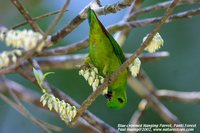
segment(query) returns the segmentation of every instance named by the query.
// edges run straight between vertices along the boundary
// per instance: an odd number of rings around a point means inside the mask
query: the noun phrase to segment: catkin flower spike
[[[41,96],[40,101],[40,103],[41,101],[44,107],[47,103],[47,105],[50,111],[53,109],[58,113],[59,113],[60,117],[63,121],[67,122],[67,123],[72,121],[72,119],[76,116],[77,112],[77,110],[75,106],[71,106],[71,105],[67,103],[63,100],[62,101],[57,98],[53,95],[51,94],[45,93]]]
[[[1,53],[0,54],[0,68],[6,67],[12,63],[16,63],[18,58],[19,57],[23,55],[23,51],[22,51],[18,49],[14,49],[16,50],[9,51],[5,51]]]
[[[51,46],[52,44],[51,40],[51,36],[46,36],[48,37],[44,40],[41,39],[43,39],[43,35],[38,32],[35,32],[31,30],[26,30],[26,29],[21,31],[19,30],[1,30],[0,33],[0,40],[4,42],[5,42],[6,45],[15,48],[20,48],[26,50],[26,51],[34,48],[37,47],[36,50],[36,52],[41,52],[44,47],[48,44],[48,46]]]
[[[41,96],[40,101],[44,107],[46,104],[50,111],[53,109],[59,114],[61,119],[67,123],[72,121],[70,120],[73,120],[77,113],[77,110],[75,106],[71,106],[71,105],[67,103],[63,100],[62,101],[57,98],[52,94],[45,90],[42,85],[44,80],[45,79],[47,75],[52,74],[52,72],[45,73],[44,75],[40,76],[39,75],[39,71],[34,68],[33,67],[33,72],[36,79],[39,85],[42,90],[43,93],[45,93]]]
[[[150,43],[150,44],[144,49],[150,53],[153,53],[157,50],[161,48],[162,45],[163,47],[164,41],[159,33],[155,33],[157,34],[155,35]],[[147,39],[148,35],[148,34],[143,38],[143,42]]]
[[[104,77],[100,75],[99,76],[98,69],[91,64],[89,64],[85,67],[82,67],[79,72],[79,75],[83,76],[90,86],[92,86],[93,91],[95,91],[99,85],[103,83],[104,81]],[[102,92],[103,96],[105,94],[107,94],[108,90],[108,88],[107,88]]]
[[[139,58],[136,58],[133,63],[129,65],[129,69],[131,73],[132,76],[136,77],[140,70],[141,62]]]

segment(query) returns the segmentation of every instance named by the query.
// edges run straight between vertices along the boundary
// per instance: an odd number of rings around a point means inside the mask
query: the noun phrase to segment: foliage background
[[[200,82],[200,17],[193,17],[195,18],[175,21],[163,26],[160,33],[164,39],[165,43],[163,48],[160,50],[169,51],[170,53],[170,57],[154,62],[146,62],[142,64],[142,66],[151,79],[158,88],[163,89],[186,91],[199,91]],[[128,89],[128,103],[126,107],[120,110],[111,110],[106,107],[104,97],[101,95],[89,109],[93,113],[117,129],[117,124],[128,124],[129,120],[136,109],[141,98],[136,95],[129,87]],[[91,93],[91,89],[87,84],[82,77],[78,75],[78,70],[75,69],[71,70],[50,70],[56,72],[56,74],[52,75],[48,78],[49,82],[60,88],[74,99],[80,103]],[[17,133],[40,133],[44,132],[9,106],[0,100],[0,133],[10,133],[14,131]],[[200,109],[200,104],[187,104],[164,101],[164,103],[172,112],[178,116],[182,123],[196,123],[197,125],[196,132],[200,131],[200,119],[199,115]],[[65,1],[63,0],[56,1],[56,0],[49,2],[49,0],[28,0],[30,1],[21,0],[32,16],[38,16],[44,13],[60,9]],[[0,0],[0,23],[9,27],[23,21],[23,17],[17,11],[10,1]],[[146,26],[148,27],[137,28],[132,30],[123,48],[124,53],[125,52],[133,53],[138,47],[143,37],[151,30],[153,26]],[[24,103],[26,106],[36,117],[41,118],[49,122],[63,127],[64,132],[72,133],[81,132],[76,129],[68,129],[63,122],[52,114],[31,105]],[[82,39],[88,35],[88,31],[89,29],[87,20],[56,46],[66,45]],[[58,25],[57,30],[59,29],[75,16],[84,6],[90,2],[89,0],[80,1],[78,0],[71,0],[70,6],[60,24]],[[105,26],[106,26],[120,21],[127,10],[126,9],[114,14],[99,17]],[[148,109],[143,118],[142,123],[154,124],[155,123],[164,123],[155,112],[150,109]],[[28,81],[16,74],[10,74],[8,77],[36,91],[41,92],[38,88]],[[44,31],[55,17],[49,17],[49,18],[39,21],[38,22]],[[159,16],[163,14],[163,9],[152,13],[143,15],[138,18],[145,18]],[[197,4],[195,5],[187,5],[176,8],[176,12],[200,6]],[[158,0],[145,1],[142,7],[158,2]],[[102,5],[115,2],[115,0],[102,0]],[[7,49],[1,42],[0,44],[0,51]],[[85,49],[78,52],[84,53],[89,49]]]

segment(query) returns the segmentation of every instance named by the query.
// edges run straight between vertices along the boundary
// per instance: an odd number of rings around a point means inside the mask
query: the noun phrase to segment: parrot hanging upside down
[[[98,70],[99,74],[105,77],[111,74],[119,68],[121,64],[125,61],[125,57],[120,47],[113,37],[112,36],[105,28],[99,20],[94,12],[90,7],[88,11],[88,16],[90,28],[89,39],[89,48],[90,48],[88,57],[86,57],[85,62],[94,65]],[[128,74],[127,70],[124,70],[124,71],[120,73],[116,79],[108,88],[108,93],[104,95],[107,99],[107,106],[111,108],[118,109],[124,107],[127,102],[126,90],[127,86],[127,80]]]

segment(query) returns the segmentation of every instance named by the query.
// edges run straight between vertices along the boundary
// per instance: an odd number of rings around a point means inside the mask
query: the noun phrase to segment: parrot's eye
[[[124,102],[122,98],[117,98],[117,99],[119,103],[123,103]]]

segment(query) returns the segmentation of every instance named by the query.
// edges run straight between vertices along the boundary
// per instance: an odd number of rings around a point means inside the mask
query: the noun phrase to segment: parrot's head
[[[125,89],[121,89],[117,90],[109,90],[107,94],[105,94],[105,96],[107,100],[107,105],[109,108],[116,109],[120,109],[124,107],[127,102],[126,92],[125,91],[121,91],[119,90],[123,90]]]

